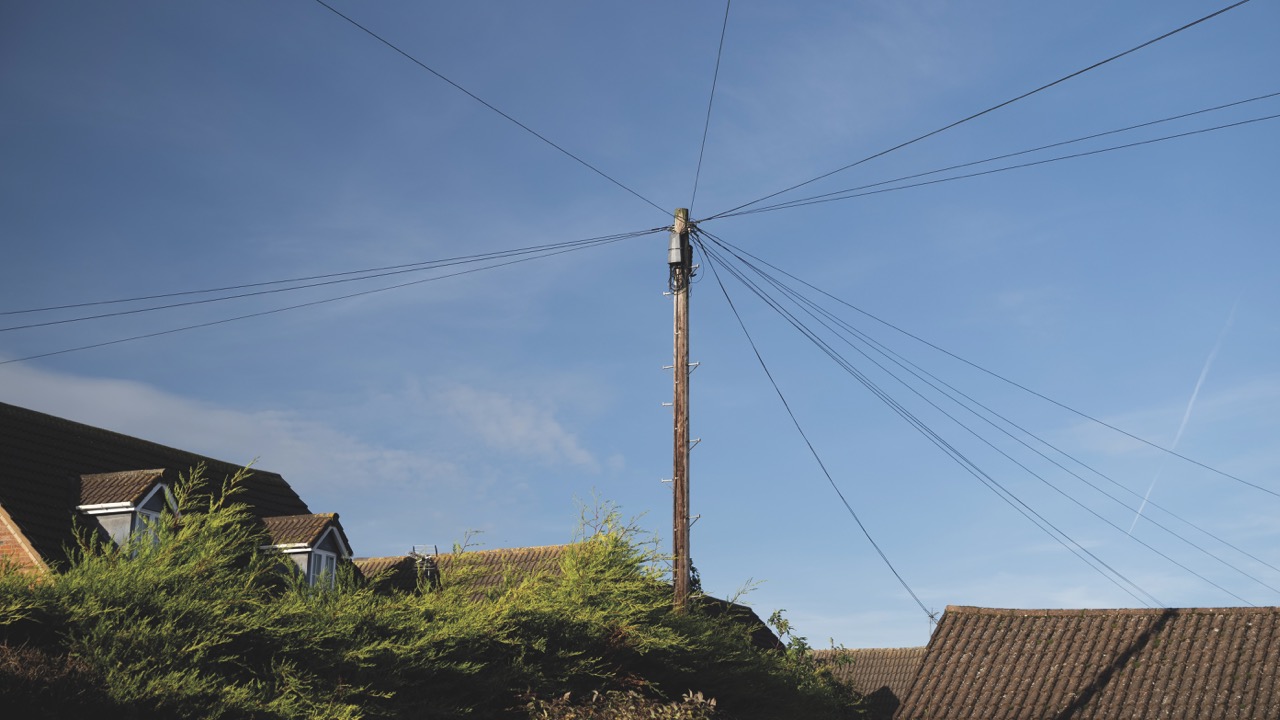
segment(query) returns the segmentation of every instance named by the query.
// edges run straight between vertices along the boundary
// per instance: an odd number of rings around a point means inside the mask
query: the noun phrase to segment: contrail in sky
[[[1192,393],[1172,444],[1170,450],[1175,452],[1187,425],[1202,386],[1224,340],[1226,335],[1233,323],[1240,298],[1238,296],[1218,337],[1216,342],[1203,367]],[[1157,470],[1131,525],[1128,532],[1131,535],[1163,470],[1167,458],[1166,454],[1162,458]]]

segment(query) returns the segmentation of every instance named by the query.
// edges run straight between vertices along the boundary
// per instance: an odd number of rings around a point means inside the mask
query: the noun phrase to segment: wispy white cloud
[[[1176,451],[1183,436],[1201,390],[1210,370],[1227,334],[1233,323],[1239,303],[1237,299],[1218,338],[1201,371],[1184,412],[1173,441],[1170,446],[1170,450]],[[1158,467],[1130,526],[1128,533],[1132,534],[1133,529],[1146,506],[1164,468],[1163,461]]]
[[[468,427],[482,441],[494,450],[537,459],[548,464],[571,464],[592,472],[599,471],[600,465],[590,452],[583,448],[576,435],[568,430],[555,418],[553,408],[517,398],[500,392],[459,385],[442,392],[441,398],[451,414]]]
[[[1197,399],[1197,424],[1209,427],[1258,415],[1263,408],[1272,407],[1280,398],[1280,376],[1262,376],[1251,381],[1205,393]],[[1157,444],[1169,444],[1170,419],[1180,417],[1185,411],[1183,404],[1172,399],[1168,403],[1134,410],[1121,414],[1098,416],[1107,423]],[[1062,440],[1072,447],[1103,455],[1118,456],[1155,452],[1149,446],[1087,420],[1079,420],[1062,433]]]
[[[0,400],[235,463],[248,464],[282,474],[315,511],[339,511],[359,553],[405,550],[410,542],[450,538],[459,532],[448,520],[449,507],[482,504],[476,501],[487,493],[486,483],[464,472],[454,460],[438,452],[384,446],[328,424],[277,410],[241,411],[170,393],[143,383],[52,372],[21,365],[0,366]],[[484,503],[491,515],[499,518],[502,508]]]
[[[292,482],[323,490],[332,486],[357,487],[374,482],[395,483],[425,476],[438,477],[455,471],[449,462],[423,454],[376,447],[324,424],[276,410],[254,411],[235,410],[173,394],[139,382],[55,373],[22,366],[0,366],[0,391],[4,401],[241,464],[255,463],[260,467],[288,474]]]

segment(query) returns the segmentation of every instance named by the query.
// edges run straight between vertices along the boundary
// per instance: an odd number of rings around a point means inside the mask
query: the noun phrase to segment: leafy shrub
[[[465,553],[451,568],[458,581],[412,593],[379,593],[344,567],[332,589],[309,587],[281,558],[259,550],[268,543],[260,523],[235,498],[243,472],[212,493],[196,471],[175,488],[180,513],[163,516],[154,538],[138,536],[117,547],[85,537],[66,573],[40,577],[0,566],[0,694],[35,708],[57,695],[66,716],[84,706],[100,708],[99,717],[254,718],[454,718],[469,717],[598,718],[851,718],[857,701],[808,659],[802,643],[785,652],[763,652],[751,644],[750,629],[726,614],[670,612],[669,588],[660,581],[657,548],[612,508],[593,519],[563,558],[557,575],[516,579],[479,597],[468,584]],[[5,657],[30,659],[19,671]]]
[[[531,720],[712,720],[716,715],[716,700],[704,698],[701,693],[687,693],[678,702],[665,702],[646,697],[634,691],[613,691],[604,693],[594,693],[582,701],[576,701],[569,693],[553,701],[535,700],[530,702],[527,708]]]

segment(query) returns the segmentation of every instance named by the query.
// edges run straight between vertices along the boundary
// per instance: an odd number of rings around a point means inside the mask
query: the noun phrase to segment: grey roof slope
[[[1173,720],[1274,720],[1280,717],[1280,608],[1069,610],[1009,610],[949,606],[925,651],[920,673],[895,717],[901,720],[1098,720],[1159,718]]]
[[[855,690],[866,698],[867,720],[888,720],[900,705],[902,699],[915,681],[925,654],[926,647],[906,648],[827,649],[813,651],[814,658],[830,669],[836,679]]]
[[[0,503],[47,564],[58,564],[66,560],[65,548],[74,542],[73,527],[74,508],[81,503],[82,476],[157,468],[183,473],[203,462],[207,467],[206,475],[215,489],[223,479],[239,469],[237,465],[5,403],[0,403]],[[249,505],[259,516],[310,514],[306,505],[280,475],[255,469],[237,499]]]

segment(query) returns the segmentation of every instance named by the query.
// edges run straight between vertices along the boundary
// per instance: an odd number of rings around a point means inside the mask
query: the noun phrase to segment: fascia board
[[[116,502],[114,503],[102,503],[76,506],[76,510],[90,515],[94,515],[132,511],[136,510],[136,506],[132,503],[128,502]]]
[[[316,541],[315,546],[319,547],[328,535],[333,535],[336,543],[342,551],[339,555],[343,559],[349,560],[352,555],[350,547],[344,542],[341,534],[337,532],[335,528],[331,525],[321,535]]]
[[[283,553],[288,554],[304,553],[312,550],[312,546],[305,543],[290,543],[292,544],[270,545],[262,545],[259,549],[266,550],[272,550]]]

